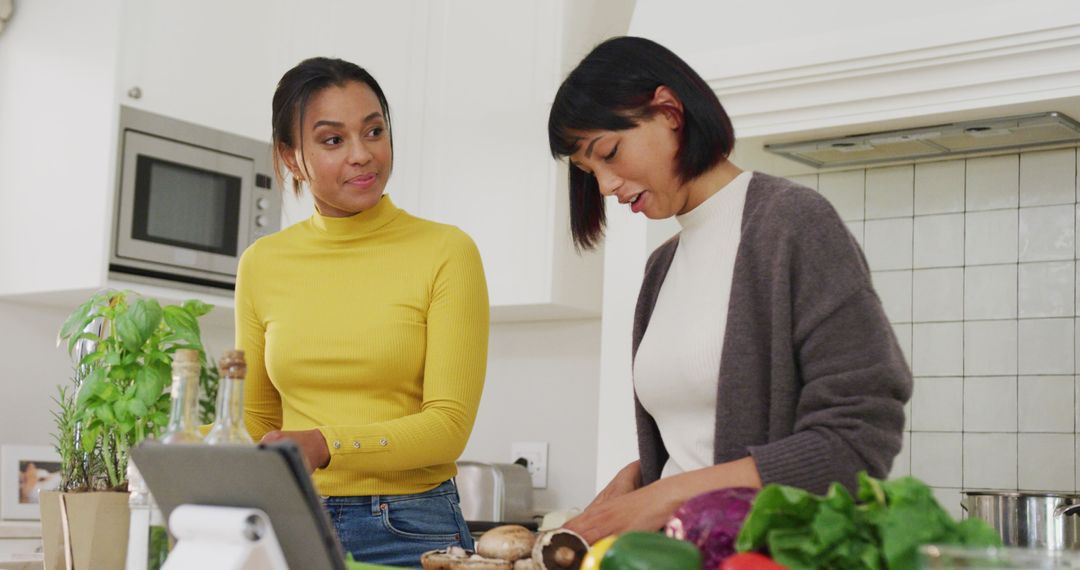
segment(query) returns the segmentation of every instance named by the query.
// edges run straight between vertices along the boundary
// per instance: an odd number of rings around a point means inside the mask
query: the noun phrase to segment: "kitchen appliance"
[[[469,461],[457,461],[458,474],[455,480],[458,490],[462,512],[472,531],[481,531],[500,524],[520,524],[533,530],[537,528],[533,509],[532,480],[526,468],[521,465],[512,463],[488,463]]]
[[[997,530],[1006,546],[1028,547],[1053,550],[1068,549],[1080,549],[1080,496],[1068,494],[1001,491],[965,491],[961,505],[968,517],[981,518]]]
[[[887,162],[928,159],[979,152],[1012,150],[1037,146],[1073,144],[1080,142],[1080,123],[1068,116],[1057,112],[995,118],[898,130],[859,134],[848,136],[779,144],[768,144],[763,147],[773,153],[816,168],[847,167]]]
[[[270,144],[128,107],[121,107],[116,204],[109,270],[123,278],[233,290],[239,257],[250,243],[280,228],[281,199],[273,187]]]

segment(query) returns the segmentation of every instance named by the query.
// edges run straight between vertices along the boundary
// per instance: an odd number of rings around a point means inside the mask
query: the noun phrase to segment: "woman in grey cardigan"
[[[622,531],[659,528],[684,500],[715,488],[782,483],[820,493],[836,480],[852,489],[859,471],[885,478],[901,446],[904,404],[911,396],[911,374],[873,288],[863,253],[830,204],[816,192],[781,178],[741,170],[727,159],[735,142],[731,122],[712,90],[696,72],[669,50],[647,39],[623,37],[601,43],[571,72],[558,91],[549,118],[549,144],[555,157],[570,157],[571,228],[578,247],[593,248],[604,235],[604,197],[614,196],[619,203],[654,220],[675,216],[683,229],[649,257],[637,305],[633,335],[633,371],[640,459],[623,468],[582,514],[566,524],[592,541]]]

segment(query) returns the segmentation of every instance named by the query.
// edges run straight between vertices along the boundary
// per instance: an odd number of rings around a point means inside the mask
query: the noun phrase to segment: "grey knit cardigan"
[[[754,172],[747,191],[739,247],[736,256],[717,387],[714,462],[718,464],[752,455],[763,482],[787,484],[821,494],[835,480],[853,490],[858,472],[864,470],[874,477],[885,477],[901,447],[904,422],[903,404],[911,397],[912,375],[872,285],[869,270],[860,248],[831,205],[820,194],[787,180]],[[648,260],[636,309],[633,336],[633,355],[637,351],[678,244],[677,235],[658,248]],[[657,481],[668,456],[656,424],[635,396],[637,427],[643,482]]]

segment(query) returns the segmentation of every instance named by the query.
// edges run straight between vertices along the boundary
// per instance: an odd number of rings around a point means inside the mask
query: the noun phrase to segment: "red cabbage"
[[[664,528],[667,536],[692,543],[702,552],[704,559],[703,569],[716,569],[724,559],[735,554],[735,542],[743,522],[759,489],[740,487],[734,487],[711,491],[693,497],[677,509]]]

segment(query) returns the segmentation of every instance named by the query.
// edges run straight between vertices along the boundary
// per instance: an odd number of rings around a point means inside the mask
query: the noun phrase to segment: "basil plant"
[[[206,423],[212,420],[218,373],[203,347],[198,320],[214,307],[197,300],[188,300],[179,305],[162,306],[154,299],[142,297],[131,291],[106,290],[95,294],[71,313],[59,332],[58,344],[65,341],[75,367],[74,390],[60,389],[59,411],[53,413],[57,425],[56,446],[62,458],[62,490],[125,490],[128,449],[146,438],[159,436],[167,425],[170,408],[171,362],[174,351],[185,347],[199,351],[203,366],[200,381],[203,397],[200,401],[200,419]]]

